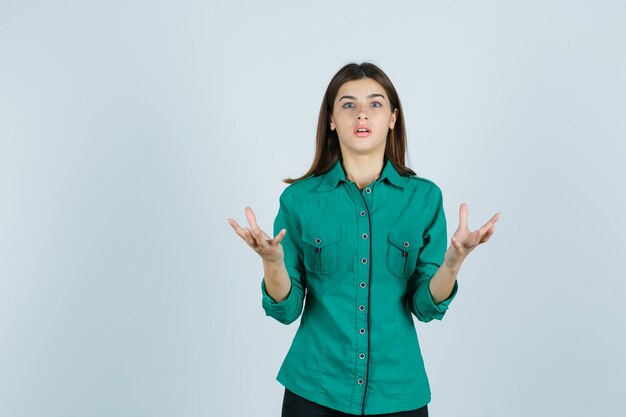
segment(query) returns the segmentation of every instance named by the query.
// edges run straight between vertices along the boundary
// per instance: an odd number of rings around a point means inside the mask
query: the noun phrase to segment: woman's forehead
[[[387,99],[387,95],[383,87],[376,81],[370,78],[361,78],[361,79],[349,81],[343,84],[339,89],[337,95],[337,99],[343,96],[352,96],[357,98],[366,97],[373,94],[382,95]]]

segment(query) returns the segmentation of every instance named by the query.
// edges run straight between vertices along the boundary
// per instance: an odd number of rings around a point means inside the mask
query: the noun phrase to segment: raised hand
[[[287,230],[283,229],[272,240],[265,232],[258,227],[254,213],[250,207],[246,207],[245,212],[250,227],[243,228],[234,220],[229,217],[228,221],[238,235],[256,252],[266,261],[272,263],[282,262],[284,257],[282,246],[280,243],[285,235]]]
[[[468,212],[467,204],[463,203],[460,207],[459,216],[460,219],[458,227],[451,239],[451,246],[446,255],[449,261],[452,265],[459,266],[470,252],[480,244],[486,242],[492,236],[495,231],[495,224],[500,217],[500,213],[496,213],[492,218],[479,229],[475,231],[470,231],[467,224]]]

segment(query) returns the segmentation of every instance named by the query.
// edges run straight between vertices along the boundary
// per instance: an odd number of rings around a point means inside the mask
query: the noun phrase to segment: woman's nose
[[[368,116],[366,112],[362,109],[358,112],[357,116],[358,120],[367,120],[368,118]]]

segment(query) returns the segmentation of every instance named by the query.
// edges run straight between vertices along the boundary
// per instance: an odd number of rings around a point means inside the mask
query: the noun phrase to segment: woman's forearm
[[[461,263],[452,262],[449,260],[450,251],[455,251],[454,247],[451,246],[447,251],[444,261],[430,281],[429,287],[432,298],[435,304],[441,303],[441,302],[446,300],[451,294],[461,265]],[[453,258],[458,259],[458,255]]]
[[[291,289],[291,281],[285,266],[284,260],[277,262],[272,262],[264,260],[263,261],[265,288],[268,295],[277,303],[282,301],[287,298]]]

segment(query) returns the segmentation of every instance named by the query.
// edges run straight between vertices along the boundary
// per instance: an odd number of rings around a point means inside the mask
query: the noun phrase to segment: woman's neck
[[[383,169],[384,157],[380,156],[364,155],[347,155],[342,158],[343,160],[342,165],[347,179],[355,183],[359,189],[363,189],[369,184],[376,180],[380,175]]]

